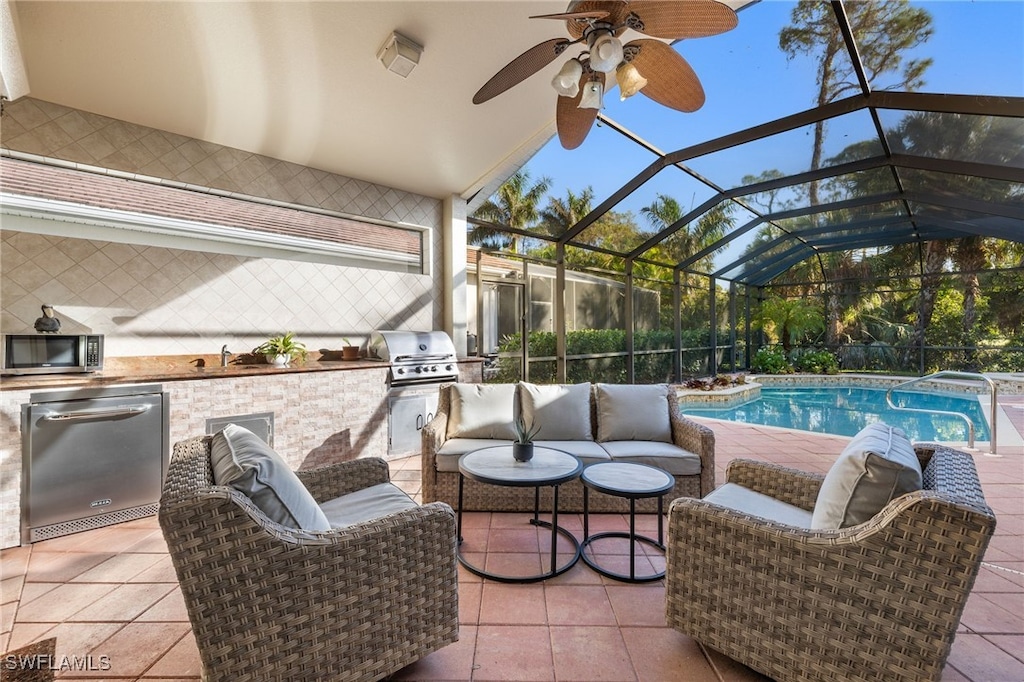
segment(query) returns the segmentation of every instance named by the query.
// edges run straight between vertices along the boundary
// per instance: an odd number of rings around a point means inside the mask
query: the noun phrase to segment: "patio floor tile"
[[[393,675],[392,680],[475,682],[515,680],[570,682],[608,680],[713,682],[753,682],[767,679],[664,625],[664,581],[631,585],[600,576],[581,561],[566,573],[536,584],[512,585],[482,579],[460,566],[460,641]],[[114,670],[62,674],[59,679],[199,681],[199,661],[177,580],[155,516],[1,551],[0,650],[6,651],[56,636],[58,656],[108,656]],[[989,457],[979,454],[976,458],[987,500],[998,516],[997,531],[969,601],[942,680],[946,682],[998,682],[1024,678],[1024,456]],[[528,525],[530,515],[468,512],[462,517],[467,560],[503,573],[535,573],[548,568],[549,531]],[[716,431],[716,466],[721,484],[730,459],[741,457],[779,463],[811,471],[826,471],[848,439],[707,421]],[[628,543],[610,540],[593,547],[602,564],[627,573]],[[391,461],[395,481],[418,488],[419,455]],[[591,532],[628,529],[626,515],[595,514],[591,521]],[[642,543],[637,551],[647,566],[664,569],[663,553]],[[560,514],[560,524],[582,538],[582,515]],[[655,515],[638,515],[639,533],[656,536]],[[568,558],[568,542],[560,537],[559,565]]]

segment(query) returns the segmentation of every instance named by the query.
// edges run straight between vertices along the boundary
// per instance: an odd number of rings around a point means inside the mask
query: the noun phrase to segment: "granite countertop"
[[[110,358],[106,360],[102,371],[89,373],[77,373],[41,375],[7,376],[0,378],[0,390],[19,390],[102,386],[110,384],[229,378],[249,376],[327,371],[345,371],[388,368],[390,364],[375,360],[363,359],[351,361],[325,359],[311,355],[309,359],[284,367],[237,360],[221,368],[218,356],[159,356]]]

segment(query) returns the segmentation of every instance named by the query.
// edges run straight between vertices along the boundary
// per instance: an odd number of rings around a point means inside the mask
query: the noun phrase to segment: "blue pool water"
[[[851,436],[870,423],[881,421],[901,429],[914,441],[964,442],[968,440],[966,423],[961,418],[892,410],[885,402],[885,389],[842,387],[788,387],[784,388],[762,388],[759,399],[729,408],[702,408],[684,405],[681,410],[687,414],[745,423],[766,425],[822,433]],[[893,393],[893,401],[898,405],[934,411],[957,412],[967,414],[975,424],[975,438],[979,441],[989,441],[988,424],[977,396],[939,393],[902,391]]]

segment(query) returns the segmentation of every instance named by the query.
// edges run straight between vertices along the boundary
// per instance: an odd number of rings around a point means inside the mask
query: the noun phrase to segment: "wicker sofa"
[[[967,599],[995,525],[995,517],[985,502],[971,454],[936,445],[913,445],[923,472],[921,489],[894,498],[868,521],[836,530],[810,530],[744,513],[703,500],[678,499],[670,507],[667,547],[666,610],[668,625],[778,681],[892,680],[917,681],[940,679]],[[810,515],[825,477],[755,461],[735,460],[728,467],[728,482],[805,511]]]
[[[524,414],[530,398],[550,390],[567,392],[584,391],[584,410],[588,412],[589,424],[579,440],[546,440],[543,427],[535,443],[569,452],[579,457],[585,465],[598,461],[633,461],[660,466],[675,476],[675,486],[665,497],[670,500],[676,497],[701,497],[715,488],[714,450],[715,440],[711,429],[686,418],[680,413],[674,394],[668,386],[616,386],[620,399],[634,392],[643,400],[630,403],[630,415],[617,415],[623,419],[636,419],[637,414],[655,414],[664,416],[665,442],[602,440],[602,418],[606,427],[610,419],[608,411],[599,409],[604,384],[540,387],[522,382],[515,386],[516,397],[497,418],[510,425],[516,413]],[[497,386],[493,384],[443,384],[441,388],[435,417],[422,430],[422,493],[424,501],[440,501],[456,506],[458,499],[458,457],[474,449],[513,442],[507,438],[453,438],[453,395],[457,396],[456,387]],[[535,497],[533,488],[498,487],[465,480],[463,509],[483,511],[533,511]],[[582,512],[583,487],[578,480],[560,486],[559,511]],[[590,496],[590,510],[598,512],[627,512],[629,500],[593,492]],[[657,511],[657,498],[636,499],[637,511],[651,513]],[[550,508],[551,488],[542,488],[541,493],[542,508]]]
[[[214,485],[210,435],[176,443],[160,501],[159,520],[186,604],[204,670],[204,681],[379,680],[458,639],[458,600],[454,512],[444,504],[411,505],[403,510],[330,530],[314,532],[287,527],[269,519],[248,495],[232,487]],[[295,473],[320,505],[382,487],[389,479],[388,465],[381,459],[365,458]]]

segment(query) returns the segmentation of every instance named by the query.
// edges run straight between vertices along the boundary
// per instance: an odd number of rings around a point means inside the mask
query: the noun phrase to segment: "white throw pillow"
[[[216,485],[232,487],[247,495],[268,518],[285,526],[310,531],[331,531],[330,523],[312,496],[284,460],[261,439],[250,431],[235,424],[229,424],[213,436],[211,447],[211,464]]]
[[[538,385],[521,381],[519,385],[519,398],[521,413],[525,422],[540,428],[534,440],[581,441],[593,441],[591,425],[591,385],[586,383],[571,385]]]
[[[863,523],[882,510],[892,499],[920,489],[922,485],[922,473],[919,461],[909,440],[901,430],[882,423],[875,423],[861,430],[844,449],[828,472],[819,491],[810,526],[815,529],[839,529]]]
[[[451,410],[448,423],[447,438],[485,438],[514,440],[516,436],[513,424],[514,405],[516,384],[453,384],[451,388]]]
[[[629,385],[597,384],[598,442],[634,440],[672,442],[671,427],[669,413],[669,388],[666,384],[644,385]]]

